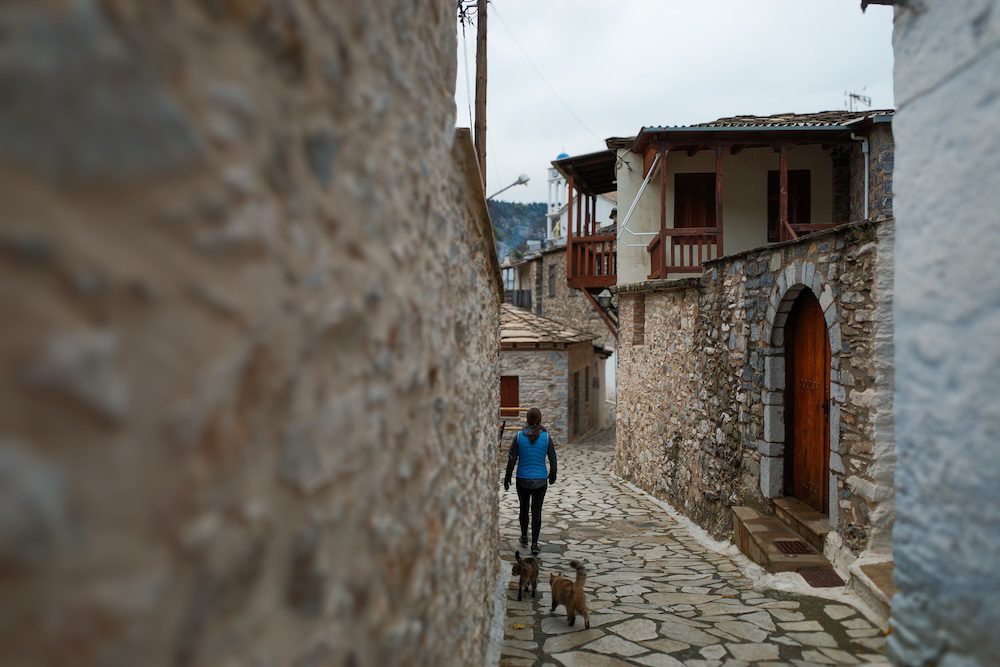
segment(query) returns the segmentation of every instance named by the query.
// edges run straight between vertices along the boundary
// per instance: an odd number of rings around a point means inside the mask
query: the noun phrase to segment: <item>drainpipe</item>
[[[869,143],[867,137],[860,137],[852,132],[850,136],[852,140],[860,142],[863,155],[864,167],[864,188],[863,211],[863,217],[866,221],[869,216]]]

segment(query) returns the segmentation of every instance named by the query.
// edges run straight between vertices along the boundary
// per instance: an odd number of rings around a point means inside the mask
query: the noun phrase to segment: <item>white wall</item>
[[[1000,11],[993,0],[922,0],[917,9],[897,8],[894,31],[896,116],[893,127],[896,138],[894,208],[897,222],[895,315],[896,321],[896,520],[894,532],[895,579],[900,592],[892,600],[892,633],[888,644],[891,657],[900,664],[992,665],[1000,654],[1000,569],[1000,342],[1000,81]]]
[[[725,153],[723,168],[723,204],[724,254],[731,254],[763,245],[767,243],[767,171],[779,169],[779,155],[770,148],[746,149],[735,156]],[[817,146],[793,147],[788,153],[788,169],[809,169],[811,173],[811,220],[816,223],[832,222],[833,200],[832,165],[830,154]],[[646,280],[650,270],[649,254],[645,247],[653,236],[636,237],[627,232],[618,239],[618,284],[627,284]],[[684,152],[669,152],[667,159],[668,188],[667,197],[667,227],[673,227],[673,186],[675,173],[715,172],[715,155],[713,151],[702,151],[690,157]],[[659,228],[659,177],[657,173],[649,183],[628,224],[629,229],[635,232],[656,232]],[[618,172],[619,221],[622,221],[642,182],[642,156],[626,151],[618,151],[632,168],[621,166]],[[625,244],[642,244],[642,247],[626,247]]]

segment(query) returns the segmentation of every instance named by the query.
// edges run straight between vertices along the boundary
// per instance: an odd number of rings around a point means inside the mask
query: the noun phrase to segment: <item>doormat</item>
[[[774,543],[775,547],[784,554],[811,554],[815,552],[806,542],[799,540],[775,540]]]
[[[802,569],[798,572],[809,585],[815,588],[842,587],[846,585],[845,583],[831,567],[810,567]]]

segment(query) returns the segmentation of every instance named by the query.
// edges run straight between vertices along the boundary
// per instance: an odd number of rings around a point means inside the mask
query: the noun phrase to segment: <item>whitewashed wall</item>
[[[1000,584],[1000,358],[1000,77],[1000,6],[992,0],[921,0],[897,11],[894,28],[896,119],[895,211],[897,218],[896,329],[897,519],[893,535],[898,593],[894,598],[889,651],[899,664],[994,665],[1000,652],[1000,604],[996,603]]]

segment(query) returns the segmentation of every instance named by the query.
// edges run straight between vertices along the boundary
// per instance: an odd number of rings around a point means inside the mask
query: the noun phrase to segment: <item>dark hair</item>
[[[542,414],[539,408],[535,407],[531,407],[527,413],[528,437],[530,442],[534,443],[538,438],[542,427],[541,426]]]

